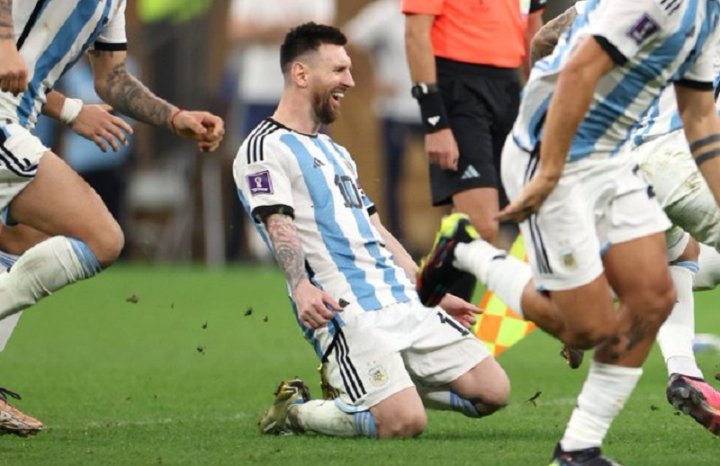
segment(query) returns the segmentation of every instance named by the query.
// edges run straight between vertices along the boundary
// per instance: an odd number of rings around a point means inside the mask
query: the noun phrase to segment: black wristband
[[[426,133],[432,133],[450,127],[447,115],[445,111],[443,100],[440,92],[431,92],[417,97],[421,112],[422,123]]]

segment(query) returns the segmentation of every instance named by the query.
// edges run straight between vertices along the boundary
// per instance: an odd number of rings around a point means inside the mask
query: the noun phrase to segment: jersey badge
[[[652,17],[647,14],[645,14],[637,21],[636,21],[627,33],[627,36],[634,40],[639,45],[659,30],[659,26]]]
[[[265,170],[265,171],[258,172],[253,174],[247,175],[246,179],[247,179],[248,186],[252,195],[270,194],[274,193],[273,192],[272,184],[270,176],[269,171]]]

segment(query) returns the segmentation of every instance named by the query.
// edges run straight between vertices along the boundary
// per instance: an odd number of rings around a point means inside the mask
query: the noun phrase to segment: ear
[[[292,64],[290,72],[291,77],[293,82],[299,87],[304,88],[308,86],[309,72],[307,65],[299,61],[297,61]]]

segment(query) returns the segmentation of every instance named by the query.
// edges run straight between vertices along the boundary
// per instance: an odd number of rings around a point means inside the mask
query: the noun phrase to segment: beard
[[[316,117],[321,124],[327,125],[335,121],[339,115],[339,109],[334,109],[332,103],[332,91],[322,94],[314,94],[312,107]]]

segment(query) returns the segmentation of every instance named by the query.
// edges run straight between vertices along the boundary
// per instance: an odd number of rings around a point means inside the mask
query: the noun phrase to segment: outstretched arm
[[[291,217],[284,214],[271,214],[265,220],[266,228],[275,253],[276,260],[284,273],[291,290],[291,294],[296,306],[300,322],[308,328],[315,329],[322,327],[333,317],[333,311],[341,311],[340,305],[331,297],[327,293],[316,287],[310,282],[305,269],[305,256],[297,230]]]
[[[164,126],[180,136],[198,141],[198,148],[203,151],[211,151],[217,148],[224,134],[224,125],[222,119],[208,112],[200,111],[184,111],[157,96],[127,71],[125,64],[126,51],[90,51],[90,60],[93,70],[95,89],[98,95],[117,111],[140,121],[156,126]]]
[[[108,149],[108,144],[114,152],[119,150],[119,144],[128,145],[127,134],[133,134],[133,129],[126,121],[112,114],[112,107],[105,104],[85,104],[77,99],[69,99],[60,92],[53,90],[47,94],[47,100],[42,110],[42,114],[68,125],[74,131],[81,136],[92,141],[105,153]]]

